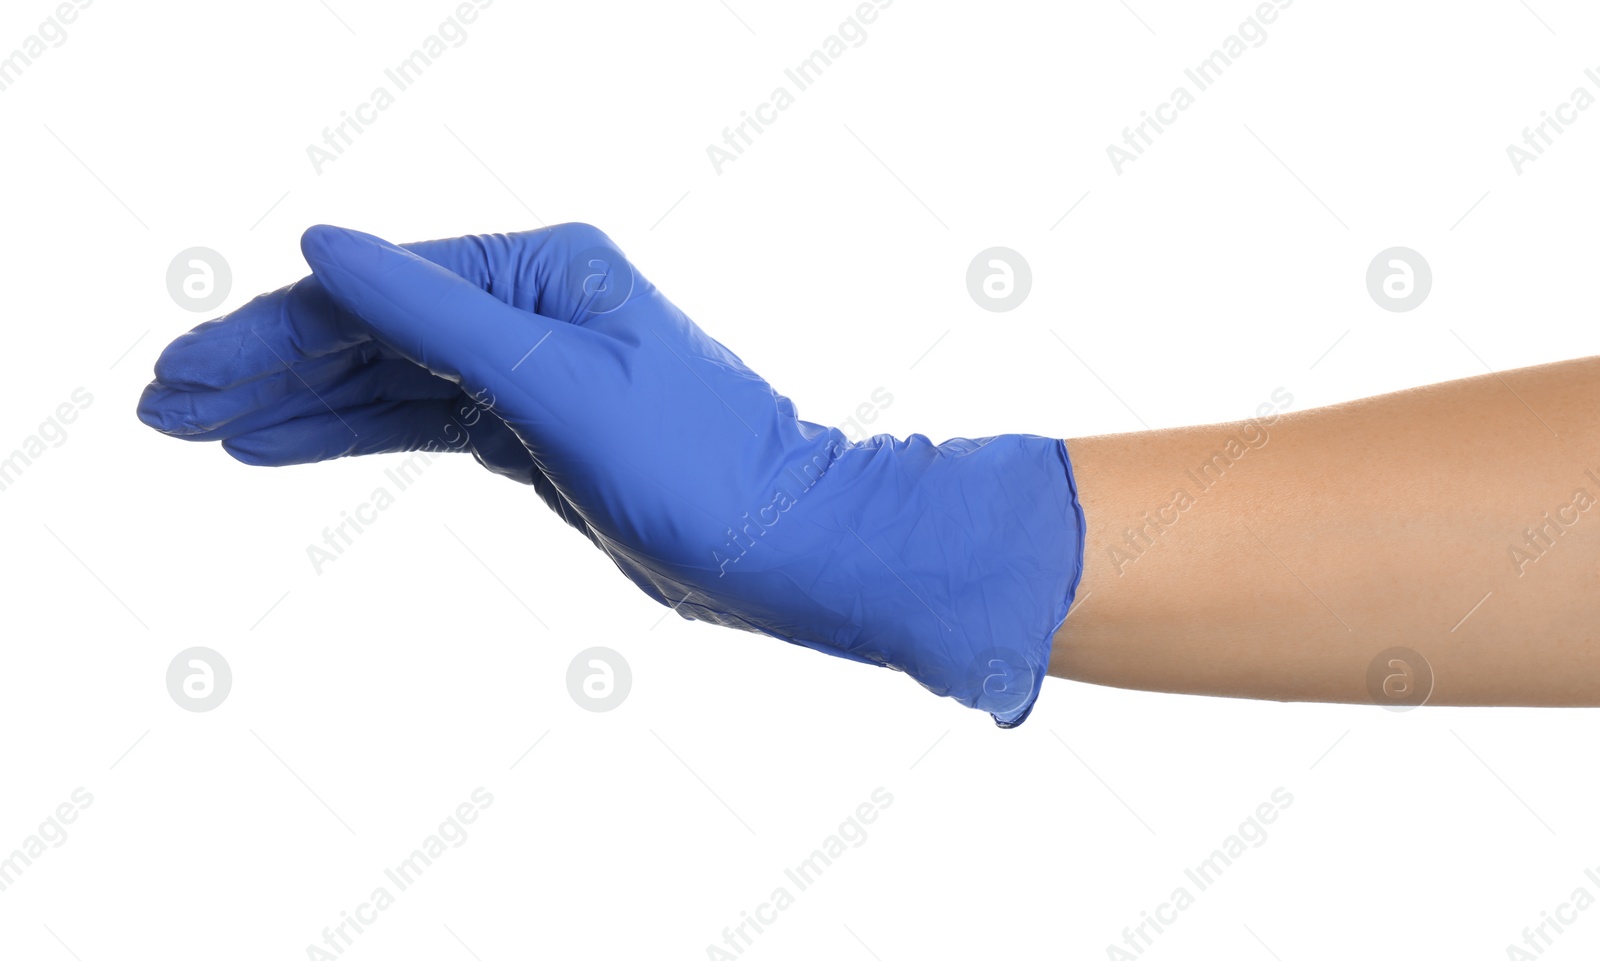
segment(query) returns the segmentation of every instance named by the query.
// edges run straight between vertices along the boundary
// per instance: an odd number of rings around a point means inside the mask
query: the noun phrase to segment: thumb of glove
[[[401,247],[366,233],[319,224],[308,229],[302,237],[302,253],[320,282],[339,305],[370,327],[376,336],[411,361],[439,376],[463,386],[470,395],[526,394],[534,385],[519,377],[514,392],[508,380],[519,361],[547,340],[556,340],[569,350],[587,331],[506,304],[460,276]]]

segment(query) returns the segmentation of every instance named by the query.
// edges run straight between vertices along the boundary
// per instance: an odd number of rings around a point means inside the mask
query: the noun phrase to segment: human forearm
[[[1367,666],[1381,650],[1406,646],[1426,656],[1436,677],[1431,704],[1600,704],[1600,509],[1600,358],[1588,358],[1441,384],[1278,417],[1270,425],[1229,424],[1068,440],[1088,527],[1084,575],[1075,610],[1056,637],[1050,673],[1087,681],[1142,689],[1288,700],[1367,701]],[[1235,456],[1211,459],[1233,435]]]

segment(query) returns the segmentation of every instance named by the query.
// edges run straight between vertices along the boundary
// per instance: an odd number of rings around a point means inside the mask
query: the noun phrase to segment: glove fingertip
[[[351,236],[356,233],[345,228],[324,224],[318,224],[305,229],[301,239],[301,248],[303,256],[310,262],[335,260],[340,252],[340,245],[348,243]]]
[[[269,452],[258,449],[248,440],[241,438],[231,438],[221,442],[224,451],[236,460],[247,465],[260,467],[275,466],[281,466],[281,462],[275,459]]]

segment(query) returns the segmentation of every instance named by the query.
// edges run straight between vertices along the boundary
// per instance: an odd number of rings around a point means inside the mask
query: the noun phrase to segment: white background
[[[1,94],[6,312],[0,452],[21,444],[79,386],[94,397],[67,435],[0,494],[6,568],[0,680],[0,854],[19,844],[81,785],[94,802],[0,897],[0,955],[22,958],[301,958],[479,785],[495,798],[469,832],[344,951],[344,958],[702,957],[879,786],[893,805],[742,954],[746,958],[1102,957],[1280,786],[1294,801],[1251,849],[1144,951],[1147,958],[1500,958],[1598,866],[1592,711],[1289,705],[1116,691],[1051,679],[1029,723],[1009,733],[896,675],[663,615],[531,493],[459,457],[442,460],[319,576],[305,550],[382,482],[389,457],[266,471],[147,430],[133,408],[161,346],[202,319],[167,296],[165,270],[180,249],[215,247],[234,268],[227,310],[305,273],[297,236],[317,221],[357,227],[400,241],[586,220],[605,229],[668,296],[822,423],[841,423],[880,386],[894,397],[871,430],[942,438],[1018,431],[1070,437],[1246,417],[1280,385],[1299,408],[1600,351],[1593,292],[1600,109],[1591,109],[1519,176],[1505,150],[1600,67],[1600,12],[1578,2],[1296,3],[1120,177],[1105,153],[1254,10],[1251,2],[896,3],[721,176],[705,153],[853,11],[852,2],[497,3],[339,158],[317,174],[305,152],[455,9],[451,2],[99,3]],[[1381,311],[1364,289],[1368,261],[1394,244],[1421,250],[1435,271],[1432,295],[1411,313]],[[1032,296],[1010,314],[979,310],[964,288],[972,255],[995,244],[1020,250],[1033,266]],[[216,648],[233,666],[232,696],[211,713],[181,711],[164,687],[168,661],[193,644]],[[568,661],[595,644],[621,651],[633,668],[633,693],[610,714],[581,711],[565,689]],[[35,31],[53,4],[19,0],[0,8],[0,57]],[[1600,950],[1600,910],[1589,909],[1545,951],[1552,959]]]

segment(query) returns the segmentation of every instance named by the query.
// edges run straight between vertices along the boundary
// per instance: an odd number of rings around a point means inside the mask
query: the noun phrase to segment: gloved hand
[[[314,275],[181,336],[165,350],[138,408],[142,421],[170,435],[221,442],[230,455],[249,464],[282,465],[389,451],[470,449],[488,469],[533,485],[546,503],[603,550],[640,589],[687,618],[755,631],[831,654],[905,671],[930,691],[991,713],[1003,728],[1024,721],[1039,693],[1055,632],[1066,616],[1081,574],[1084,523],[1063,441],[1027,434],[933,444],[922,435],[851,442],[839,431],[799,419],[795,407],[666,299],[598,229],[571,224],[521,234],[471,237],[398,247],[369,235],[330,227],[311,227],[301,245]]]

